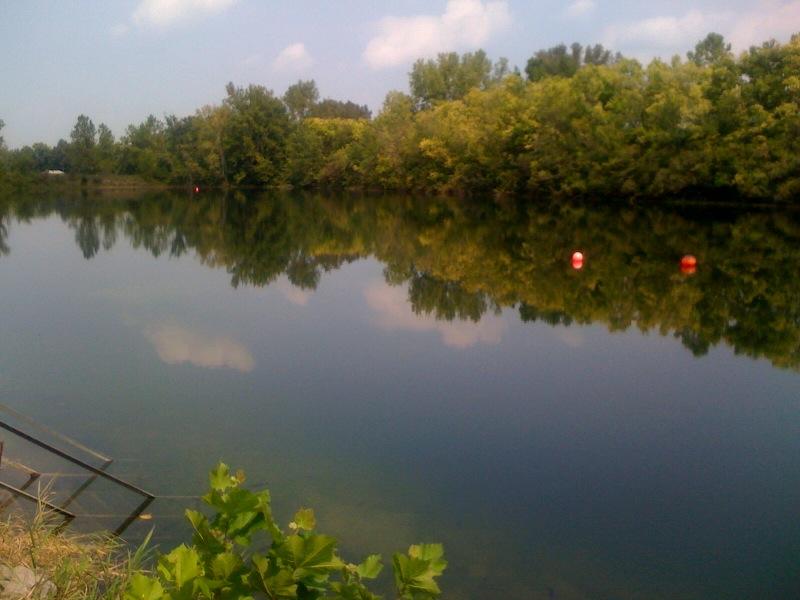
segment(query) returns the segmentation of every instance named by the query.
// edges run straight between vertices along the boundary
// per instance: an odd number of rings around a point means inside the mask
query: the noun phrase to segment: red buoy
[[[194,188],[194,192],[199,194],[200,190],[199,186],[195,186]]]
[[[583,267],[584,261],[584,257],[583,252],[577,251],[572,254],[571,260],[572,268],[576,270],[581,270]]]
[[[680,268],[682,273],[689,274],[693,274],[696,272],[697,264],[697,260],[695,256],[690,254],[682,257],[680,263]]]

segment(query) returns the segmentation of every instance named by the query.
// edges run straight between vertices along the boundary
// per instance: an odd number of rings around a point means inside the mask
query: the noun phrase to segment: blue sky
[[[97,123],[106,122],[118,137],[129,123],[142,121],[148,114],[191,114],[199,106],[220,102],[226,82],[262,84],[280,94],[297,79],[315,78],[322,95],[367,104],[377,111],[387,90],[407,88],[407,73],[414,58],[448,50],[486,49],[493,58],[504,56],[521,67],[535,50],[562,42],[600,43],[640,59],[684,53],[709,31],[724,33],[739,51],[770,37],[785,40],[800,29],[800,0],[728,0],[631,2],[619,0],[441,0],[389,2],[362,0],[126,0],[45,2],[0,0],[0,118],[7,122],[3,135],[11,148],[41,140],[51,144],[68,135],[77,115],[85,112]]]

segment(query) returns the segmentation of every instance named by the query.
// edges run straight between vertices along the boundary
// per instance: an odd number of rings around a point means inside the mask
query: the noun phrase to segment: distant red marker
[[[681,258],[680,265],[681,272],[685,274],[693,274],[696,272],[697,264],[697,258],[693,255],[686,255]]]
[[[582,252],[577,251],[572,254],[571,261],[572,268],[576,270],[582,270],[584,263],[584,256]]]
[[[199,193],[200,191],[200,190],[199,186],[195,186],[194,189],[194,193]]]

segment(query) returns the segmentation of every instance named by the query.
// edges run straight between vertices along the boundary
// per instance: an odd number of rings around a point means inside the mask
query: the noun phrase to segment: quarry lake
[[[151,193],[127,198],[18,196],[0,202],[0,402],[115,458],[109,470],[157,494],[150,521],[136,523],[125,535],[134,542],[155,525],[158,543],[173,543],[187,533],[181,514],[205,488],[208,470],[220,459],[247,472],[249,485],[269,485],[278,517],[285,523],[299,506],[314,506],[321,529],[342,539],[344,555],[390,554],[415,542],[442,541],[450,565],[441,583],[447,598],[666,599],[800,598],[800,213],[780,209],[693,205],[637,207],[609,202],[551,204],[392,197],[202,194]],[[686,255],[697,257],[696,266],[680,265]]]

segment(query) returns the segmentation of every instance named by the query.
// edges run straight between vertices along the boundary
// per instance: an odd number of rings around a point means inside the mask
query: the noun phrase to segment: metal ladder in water
[[[0,500],[0,512],[6,510],[18,499],[36,503],[62,518],[58,528],[64,527],[80,516],[69,509],[98,479],[103,479],[142,498],[141,502],[112,530],[114,535],[121,536],[129,526],[141,516],[156,496],[121,478],[106,472],[114,460],[38,422],[10,407],[0,404],[0,428],[14,438],[39,449],[50,455],[78,467],[81,471],[78,475],[81,482],[65,499],[55,502],[31,493],[31,486],[43,479],[48,474],[53,482],[61,473],[46,473],[42,470],[38,470],[18,459],[12,459],[4,455],[4,441],[0,430],[0,492],[5,492],[7,498]],[[27,478],[23,483],[15,485],[3,478],[3,469],[11,469]],[[74,455],[76,450],[97,459],[101,464],[96,466]],[[73,451],[68,451],[42,439],[43,435],[56,440]]]

